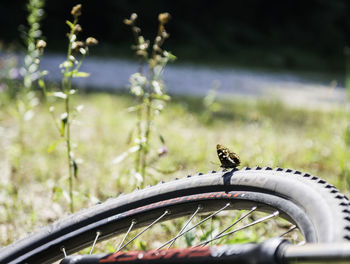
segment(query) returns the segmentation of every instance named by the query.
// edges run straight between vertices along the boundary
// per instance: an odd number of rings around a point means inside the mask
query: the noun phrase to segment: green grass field
[[[168,153],[150,168],[148,177],[144,179],[144,185],[154,184],[161,180],[167,181],[176,177],[219,169],[219,162],[216,155],[216,143],[223,144],[241,156],[242,166],[264,166],[290,168],[311,173],[325,179],[335,185],[344,192],[349,194],[347,187],[350,183],[350,149],[344,141],[344,133],[349,121],[349,112],[345,109],[334,109],[325,111],[290,108],[277,101],[219,101],[220,110],[210,115],[203,105],[201,98],[183,97],[175,97],[155,120],[156,126],[165,139]],[[14,101],[5,101],[0,106],[0,166],[1,170],[0,195],[0,244],[5,245],[33,230],[65,215],[69,210],[66,156],[63,142],[57,144],[55,149],[50,148],[59,136],[45,107],[40,103],[34,110],[34,115],[31,120],[24,122],[22,139],[20,141],[18,123],[11,113],[14,105]],[[72,103],[76,106],[82,104],[85,109],[75,117],[72,134],[75,157],[84,161],[79,166],[79,175],[75,182],[76,208],[84,208],[124,192],[128,193],[137,187],[137,179],[128,173],[134,162],[134,156],[130,156],[120,163],[114,164],[113,159],[130,148],[129,136],[135,126],[136,118],[135,113],[128,113],[127,108],[135,104],[132,98],[125,94],[91,94],[77,95]],[[154,132],[151,155],[157,156],[157,150],[163,146]]]

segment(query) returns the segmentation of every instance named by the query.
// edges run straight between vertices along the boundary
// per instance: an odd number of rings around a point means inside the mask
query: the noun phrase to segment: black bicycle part
[[[0,263],[50,263],[63,258],[62,247],[64,247],[69,255],[91,245],[95,238],[97,232],[101,232],[100,241],[125,232],[134,218],[138,219],[136,228],[145,226],[167,208],[171,213],[161,220],[167,220],[189,214],[200,204],[205,204],[204,210],[209,212],[213,208],[231,201],[233,206],[229,209],[248,209],[257,204],[260,210],[270,212],[275,209],[279,210],[282,216],[297,225],[307,242],[331,243],[348,241],[350,237],[350,213],[348,199],[333,186],[315,176],[288,169],[284,170],[279,168],[274,169],[257,167],[253,169],[247,168],[240,170],[226,170],[191,176],[154,186],[112,199],[89,209],[83,210],[64,219],[0,250]]]

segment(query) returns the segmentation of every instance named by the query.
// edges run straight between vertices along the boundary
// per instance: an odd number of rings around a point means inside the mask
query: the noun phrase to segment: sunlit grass
[[[157,126],[161,128],[167,144],[168,152],[156,165],[152,178],[147,179],[146,185],[190,174],[218,169],[216,151],[215,147],[217,143],[223,144],[240,155],[243,166],[274,166],[287,167],[308,172],[324,178],[347,194],[349,171],[348,161],[350,153],[344,142],[344,133],[349,115],[345,109],[336,109],[323,111],[289,108],[276,101],[220,101],[220,111],[214,113],[211,122],[201,122],[205,109],[201,98],[176,97],[157,119]],[[47,150],[57,138],[57,132],[44,106],[40,105],[36,108],[34,117],[24,125],[24,137],[26,149],[20,154],[15,142],[19,124],[9,114],[14,102],[9,100],[0,107],[0,166],[1,170],[0,207],[0,244],[5,245],[28,232],[62,217],[69,209],[67,183],[68,179],[62,142],[51,153]],[[75,192],[76,209],[90,206],[109,197],[114,197],[123,192],[132,192],[138,181],[126,173],[134,161],[131,156],[119,164],[113,164],[113,159],[129,148],[128,139],[136,121],[134,113],[128,113],[127,108],[134,103],[130,96],[123,94],[101,94],[78,95],[73,100],[75,105],[84,104],[84,109],[79,115],[78,121],[72,125],[72,135],[78,157],[84,161],[80,166]],[[21,185],[17,186],[19,191],[18,204],[15,209],[11,195],[11,175],[21,173]],[[12,156],[21,156],[21,169],[17,172],[12,170]],[[157,155],[156,151],[161,142],[153,141],[152,155]],[[160,171],[171,171],[165,175]]]

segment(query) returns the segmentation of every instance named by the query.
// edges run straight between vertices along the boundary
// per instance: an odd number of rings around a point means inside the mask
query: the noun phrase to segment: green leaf
[[[146,242],[145,242],[141,240],[136,239],[134,243],[135,244],[137,249],[140,250],[145,250],[147,249],[147,245]]]
[[[108,250],[106,251],[112,253],[115,252],[115,248],[114,244],[112,244],[108,243],[105,248]]]
[[[56,147],[58,144],[59,142],[60,144],[61,140],[58,140],[54,142],[49,146],[48,150],[48,154],[49,153],[53,152]]]
[[[169,95],[165,94],[154,94],[154,93],[151,95],[152,99],[156,99],[166,101],[170,101],[171,97]]]
[[[159,133],[159,137],[162,144],[166,144],[165,143],[164,137],[160,134]]]
[[[141,104],[139,105],[133,106],[126,109],[127,112],[134,112],[139,110],[144,106]]]
[[[73,77],[89,77],[90,75],[90,73],[83,72],[73,71]]]
[[[52,188],[52,193],[54,194],[55,198],[55,200],[57,200],[62,197],[63,193],[63,192],[62,188],[55,186]]]
[[[172,62],[173,61],[177,59],[178,58],[174,55],[170,53],[169,58]]]
[[[43,89],[45,88],[45,81],[44,83],[43,79],[39,79],[38,82],[39,87]]]
[[[66,24],[72,29],[74,28],[74,24],[68,20],[66,20]]]
[[[43,77],[49,74],[50,73],[46,70],[45,70],[40,73],[40,77]]]
[[[171,61],[173,61],[177,59],[177,58],[174,54],[170,53],[172,52],[164,51],[163,55],[169,59]]]
[[[65,126],[66,124],[65,123],[61,121],[61,125],[60,132],[61,137],[64,137],[65,133]]]

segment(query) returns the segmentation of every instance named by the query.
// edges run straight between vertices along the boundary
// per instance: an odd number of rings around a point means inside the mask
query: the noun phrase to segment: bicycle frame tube
[[[291,264],[298,263],[350,263],[350,243],[335,243],[333,244],[306,244],[302,246],[297,246],[291,245],[284,248],[284,252],[282,253],[284,261]]]
[[[143,264],[147,263],[158,264],[209,263],[219,263],[259,264],[292,264],[296,263],[300,264],[305,263],[350,263],[350,243],[322,244],[308,244],[301,246],[291,245],[285,240],[279,238],[275,238],[260,244],[244,244],[230,245],[211,247],[202,247],[179,249],[121,252],[105,255],[99,255],[77,256],[68,257],[62,260],[61,264],[95,264],[102,263],[115,264],[119,263],[126,264]]]

